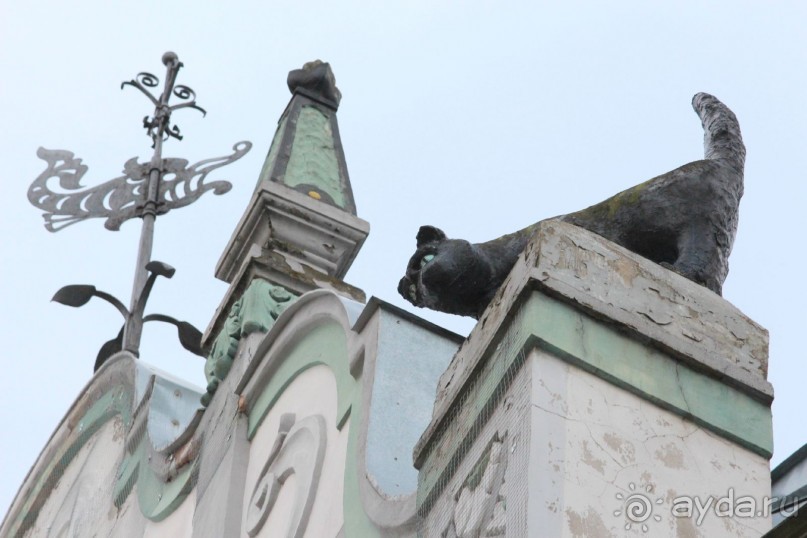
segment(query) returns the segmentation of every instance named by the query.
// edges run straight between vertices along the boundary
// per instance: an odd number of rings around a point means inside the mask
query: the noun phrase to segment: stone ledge
[[[542,222],[508,277],[440,380],[432,421],[415,448],[415,459],[420,460],[447,413],[479,368],[497,348],[503,333],[521,301],[535,289],[575,306],[591,316],[612,325],[630,337],[657,348],[692,368],[724,382],[766,405],[772,401],[774,391],[766,379],[768,339],[767,331],[755,323],[727,301],[710,291],[597,235],[572,225],[556,221]]]
[[[245,254],[245,261],[239,270],[232,278],[232,282],[203,335],[202,348],[209,354],[215,339],[224,325],[233,306],[243,295],[254,280],[261,279],[283,287],[298,297],[307,292],[318,289],[327,289],[339,295],[361,303],[365,302],[366,296],[362,290],[340,280],[320,272],[291,257],[286,257],[281,253],[259,248],[253,244],[252,251]]]
[[[216,277],[226,282],[231,283],[248,259],[253,248],[282,250],[287,257],[291,257],[329,276],[341,279],[350,267],[369,232],[369,223],[338,208],[322,203],[274,181],[261,181],[251,199],[247,209],[236,228],[216,267]]]

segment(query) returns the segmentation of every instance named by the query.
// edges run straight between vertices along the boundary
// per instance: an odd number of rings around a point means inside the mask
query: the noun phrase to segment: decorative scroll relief
[[[441,535],[442,538],[470,538],[506,536],[506,499],[505,474],[507,463],[506,434],[500,438],[497,432],[488,447],[474,466],[455,497],[456,501],[451,522]]]
[[[284,413],[281,417],[277,436],[267,459],[256,483],[246,508],[246,532],[251,537],[255,537],[260,532],[273,509],[281,489],[291,474],[296,476],[296,486],[294,503],[285,537],[290,538],[303,538],[316,495],[326,447],[326,421],[321,415],[312,415],[295,423],[295,413]]]
[[[123,222],[134,217],[142,216],[143,206],[147,198],[146,187],[151,167],[151,163],[138,163],[136,157],[128,160],[124,165],[123,176],[108,181],[94,187],[83,188],[80,183],[88,168],[69,151],[38,148],[37,155],[47,163],[47,167],[30,186],[27,199],[35,206],[44,210],[45,227],[52,232],[88,218],[106,218],[105,227],[110,230],[118,230]],[[212,190],[216,194],[224,194],[232,188],[228,181],[205,182],[207,175],[214,170],[238,160],[250,150],[252,144],[246,140],[235,144],[231,155],[203,160],[190,166],[187,160],[178,158],[163,158],[156,213],[163,214],[170,210],[191,204],[207,191]],[[52,190],[48,184],[51,178],[58,178],[58,190]]]

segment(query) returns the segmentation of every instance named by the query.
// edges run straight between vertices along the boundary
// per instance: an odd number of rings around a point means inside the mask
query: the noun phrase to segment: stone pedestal
[[[418,492],[419,534],[428,537],[477,536],[561,537],[662,536],[760,536],[770,529],[770,478],[768,461],[772,452],[771,413],[772,390],[767,381],[767,332],[713,292],[584,230],[558,222],[543,223],[512,272],[440,381],[433,419],[414,451],[415,464],[420,470]]]
[[[321,202],[277,182],[262,180],[258,185],[216,268],[216,277],[231,284],[205,333],[204,341],[206,348],[210,348],[213,340],[221,331],[236,302],[243,297],[250,285],[257,279],[282,287],[295,297],[315,289],[328,289],[342,296],[361,302],[366,301],[363,291],[341,280],[354,260],[369,232],[369,224],[356,216]]]

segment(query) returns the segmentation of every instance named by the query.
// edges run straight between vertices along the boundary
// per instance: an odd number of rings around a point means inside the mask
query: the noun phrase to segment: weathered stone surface
[[[586,536],[592,538],[624,536],[628,526],[634,533],[657,537],[709,536],[758,537],[770,528],[770,513],[765,504],[770,495],[770,478],[767,458],[752,453],[601,378],[537,349],[527,360],[526,368],[532,380],[530,416],[528,420],[530,455],[528,510],[530,536],[545,535],[561,537]],[[688,501],[696,499],[708,508],[688,510]],[[737,508],[741,497],[746,502],[745,511]]]
[[[327,275],[341,278],[345,274],[369,232],[369,225],[361,219],[332,206],[327,205],[276,182],[263,180],[258,186],[244,215],[238,225],[217,266],[216,277],[229,283],[247,257],[253,245],[263,248],[276,248],[289,256]]]
[[[628,522],[640,533],[645,523],[655,536],[721,535],[758,536],[770,526],[769,513],[723,517],[703,513],[704,519],[677,517],[671,512],[675,500],[686,496],[714,502],[727,496],[727,488],[761,508],[770,492],[768,460],[772,452],[771,391],[766,379],[767,333],[717,295],[585,230],[557,221],[543,223],[475,328],[441,378],[432,421],[413,452],[419,470],[418,507],[424,536],[471,536],[480,529],[495,536],[503,526],[514,536],[621,537]],[[474,489],[475,478],[484,479],[485,450],[500,441],[510,450],[504,475],[506,510],[495,511],[497,499]],[[625,522],[625,501],[633,492],[631,486],[661,492],[653,520]],[[488,473],[489,491],[495,491],[497,473]]]
[[[704,290],[700,286],[586,230],[559,221],[548,221],[540,224],[535,234],[502,286],[440,380],[434,412],[435,423],[443,415],[462,389],[471,373],[490,352],[513,308],[534,288],[579,306],[592,316],[604,320],[640,340],[672,353],[679,359],[720,378],[764,402],[772,401],[773,391],[766,379],[768,339],[767,331],[751,320],[727,301]]]
[[[26,479],[0,528],[0,536],[107,535],[150,535],[150,529],[171,526],[178,509],[187,503],[195,482],[196,458],[177,458],[199,422],[194,406],[200,395],[191,388],[159,374],[127,352],[121,352],[105,363],[90,381],[59,425]]]
[[[411,448],[431,416],[430,399],[440,374],[462,339],[374,298],[366,307],[325,290],[315,290],[300,297],[280,314],[267,331],[246,334],[236,342],[231,368],[203,413],[198,407],[199,393],[183,387],[125,353],[104,365],[68,414],[26,481],[0,532],[0,536],[51,536],[49,529],[81,535],[216,537],[225,536],[308,536],[415,537],[417,473],[407,461]]]
[[[727,382],[754,391],[761,400],[770,401],[774,392],[767,380],[768,333],[727,301],[684,278],[584,230],[561,223],[548,223],[538,235],[540,252],[532,273],[542,286],[579,305],[596,317],[620,324],[630,331],[667,349],[683,360],[697,364],[725,377]]]
[[[292,294],[298,296],[315,289],[326,289],[359,302],[365,302],[365,292],[340,280],[351,265],[369,232],[369,225],[361,219],[339,209],[319,202],[276,182],[267,180],[260,183],[217,265],[216,277],[231,284],[203,336],[202,345],[205,350],[210,350],[214,340],[222,331],[232,309],[257,278],[285,288]]]

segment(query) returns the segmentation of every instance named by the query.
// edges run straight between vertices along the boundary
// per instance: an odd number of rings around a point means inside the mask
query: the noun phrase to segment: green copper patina
[[[207,392],[201,399],[202,405],[207,406],[221,381],[226,377],[231,367],[240,341],[243,337],[256,332],[267,332],[281,313],[298,298],[284,288],[261,279],[254,279],[242,296],[232,307],[224,326],[216,338],[205,365],[205,375],[208,382]]]
[[[342,209],[346,208],[345,197],[340,180],[339,167],[334,141],[334,136],[330,119],[315,106],[303,106],[298,117],[296,134],[285,176],[284,183],[293,188],[304,186],[311,186],[328,195],[336,206]]]

